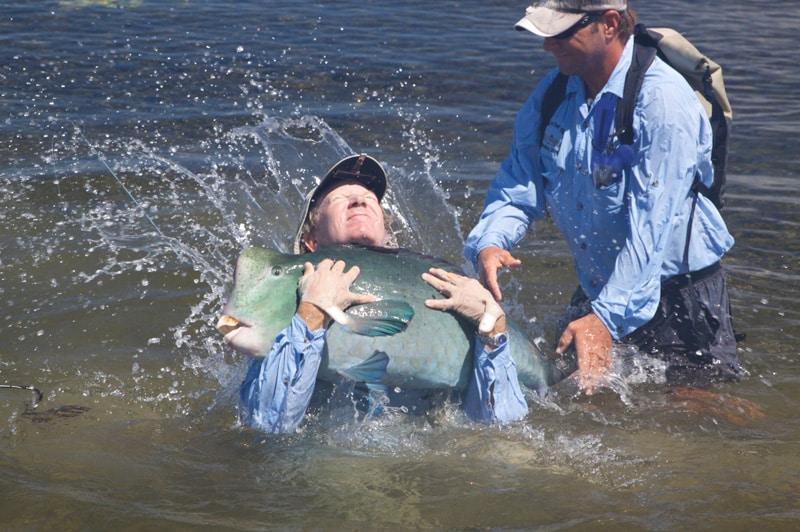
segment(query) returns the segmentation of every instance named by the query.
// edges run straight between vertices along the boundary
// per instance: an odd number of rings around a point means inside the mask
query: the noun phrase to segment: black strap
[[[652,63],[657,54],[657,42],[641,23],[635,26],[635,44],[631,64],[626,76],[622,99],[617,103],[615,116],[616,132],[621,144],[633,145],[633,116],[637,98],[643,83],[646,72]]]
[[[544,134],[547,126],[550,122],[554,114],[565,98],[568,76],[559,72],[554,79],[548,88],[543,98],[541,112],[539,137],[541,146],[544,139]]]

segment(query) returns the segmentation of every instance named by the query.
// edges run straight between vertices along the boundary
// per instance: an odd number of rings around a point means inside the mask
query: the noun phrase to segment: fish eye
[[[282,275],[283,271],[283,269],[279,266],[273,266],[270,272],[272,276],[278,276]]]

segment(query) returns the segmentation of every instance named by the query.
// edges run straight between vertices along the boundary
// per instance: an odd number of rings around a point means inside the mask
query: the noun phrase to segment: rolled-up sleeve
[[[528,408],[518,380],[516,365],[510,354],[509,343],[504,345],[492,351],[487,350],[480,342],[476,342],[473,370],[467,390],[464,403],[465,411],[470,418],[488,423],[497,421],[503,423],[522,419],[528,413]]]
[[[310,331],[304,321],[296,315],[292,319],[291,324],[278,335],[269,353],[265,358],[253,360],[246,377],[240,389],[241,408],[240,421],[244,424],[272,433],[284,433],[294,431],[301,423],[304,417],[313,393],[325,343],[325,329]]]

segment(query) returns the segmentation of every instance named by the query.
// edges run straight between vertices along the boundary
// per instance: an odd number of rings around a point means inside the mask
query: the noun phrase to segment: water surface
[[[236,421],[236,391],[247,361],[224,346],[213,326],[231,286],[233,259],[249,244],[288,249],[303,192],[339,157],[357,150],[371,153],[387,165],[402,244],[461,263],[463,237],[479,216],[487,182],[507,152],[514,115],[535,84],[553,64],[535,37],[512,30],[526,4],[510,2],[339,1],[334,3],[181,1],[7,2],[0,11],[0,135],[0,383],[34,385],[44,393],[40,402],[32,391],[0,388],[0,515],[5,529],[72,529],[461,528],[785,529],[798,526],[799,382],[796,347],[800,329],[796,124],[800,121],[795,60],[795,2],[684,1],[636,6],[645,23],[676,27],[723,66],[734,113],[728,203],[723,213],[738,243],[726,259],[737,328],[749,335],[739,354],[748,372],[742,382],[688,395],[672,394],[647,373],[594,397],[535,404],[525,422],[502,428],[467,425],[454,405],[422,420],[393,412],[384,419],[363,424],[338,403],[312,417],[304,432],[277,437],[240,427]],[[552,225],[542,222],[518,248],[524,268],[503,278],[509,309],[548,350],[557,319],[576,283],[567,249]]]

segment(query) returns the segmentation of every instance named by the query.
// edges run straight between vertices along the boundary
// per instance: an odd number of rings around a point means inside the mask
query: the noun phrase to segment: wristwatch
[[[504,345],[508,342],[508,336],[507,332],[501,332],[494,335],[484,335],[480,333],[476,334],[478,340],[484,344],[484,345],[495,349]]]

